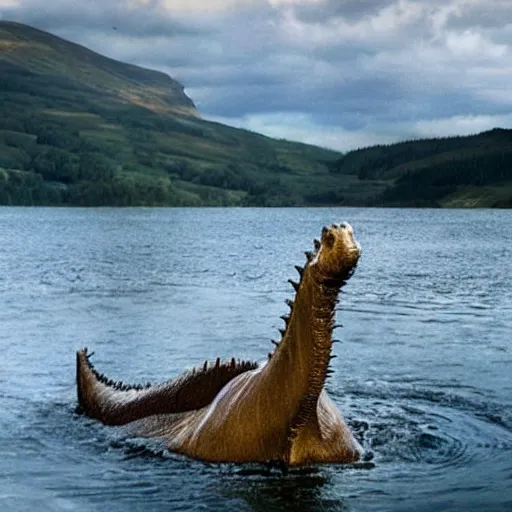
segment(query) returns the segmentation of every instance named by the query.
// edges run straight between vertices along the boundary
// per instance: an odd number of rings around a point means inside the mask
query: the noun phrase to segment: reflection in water
[[[264,472],[260,469],[260,475],[256,474],[258,469],[254,470],[253,474],[247,474],[246,470],[240,470],[228,477],[223,477],[221,485],[221,493],[228,498],[240,498],[253,510],[257,512],[282,511],[289,511],[305,512],[321,510],[330,510],[334,504],[338,511],[343,503],[337,499],[334,503],[323,495],[322,490],[329,480],[318,468],[308,469],[303,470],[292,470],[285,476],[276,470]]]

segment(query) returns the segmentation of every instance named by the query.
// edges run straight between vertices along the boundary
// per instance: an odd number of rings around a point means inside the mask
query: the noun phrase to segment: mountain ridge
[[[36,28],[10,21],[0,21],[0,44],[3,49],[1,62],[6,62],[31,72],[36,71],[40,74],[49,74],[56,77],[71,77],[77,85],[90,87],[102,92],[117,92],[123,101],[139,104],[157,112],[172,112],[181,114],[199,116],[192,100],[185,95],[183,85],[163,72],[148,69],[132,64],[125,63],[102,55],[87,48]],[[118,78],[132,84],[132,90],[115,88],[122,82]],[[65,65],[59,67],[57,60],[52,54],[56,54]],[[98,76],[98,71],[103,72],[103,76]],[[94,73],[90,71],[92,67],[96,68]]]

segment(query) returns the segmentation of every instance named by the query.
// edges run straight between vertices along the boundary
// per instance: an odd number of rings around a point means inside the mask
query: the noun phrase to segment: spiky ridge
[[[290,429],[290,441],[292,441],[299,429],[303,426],[316,414],[317,402],[326,380],[333,372],[330,366],[330,361],[336,357],[329,352],[333,343],[340,340],[332,340],[332,333],[335,328],[343,327],[339,324],[335,324],[335,313],[340,289],[344,286],[355,270],[355,266],[344,275],[338,278],[323,277],[315,283],[318,294],[321,299],[320,304],[313,308],[312,326],[315,333],[313,348],[313,358],[316,362],[315,371],[311,374],[309,384],[309,392],[301,401],[299,409]],[[279,348],[287,333],[293,314],[295,302],[301,291],[308,268],[315,259],[321,247],[321,241],[314,239],[314,251],[305,251],[306,263],[305,267],[295,266],[300,278],[298,283],[290,279],[289,281],[296,293],[293,301],[289,299],[285,301],[290,309],[290,313],[280,317],[285,323],[285,329],[278,329],[281,334],[280,341],[271,340],[275,347],[273,351],[268,354],[269,361]]]
[[[290,430],[290,440],[292,440],[302,426],[306,425],[310,419],[316,415],[317,405],[318,399],[327,379],[333,372],[329,364],[333,358],[330,352],[333,341],[332,338],[332,333],[334,326],[335,307],[339,291],[346,281],[337,281],[331,280],[327,283],[319,284],[324,302],[323,307],[316,309],[313,324],[313,328],[316,334],[313,346],[313,357],[316,361],[315,370],[310,377],[308,394],[303,397],[297,414]]]
[[[293,310],[295,299],[300,290],[300,286],[303,280],[304,273],[307,267],[315,258],[321,246],[321,242],[317,239],[313,240],[315,252],[305,251],[306,259],[306,264],[304,267],[297,265],[294,267],[299,275],[299,283],[289,278],[288,281],[292,286],[295,292],[294,300],[286,299],[285,302],[290,309],[290,313],[279,317],[285,322],[285,329],[278,329],[281,335],[280,341],[270,340],[275,347],[274,351],[268,354],[269,360],[277,348],[285,337]],[[334,324],[334,307],[337,302],[337,297],[340,289],[344,286],[355,270],[355,265],[343,279],[332,279],[324,280],[322,284],[327,296],[334,293],[334,300],[332,312],[331,324],[329,327],[332,333],[334,329],[344,327],[340,324]],[[340,341],[338,340],[332,340],[333,343]],[[337,356],[332,356],[331,359],[333,359]]]
[[[148,382],[147,384],[127,384],[122,381],[115,381],[106,377],[105,375],[97,371],[90,359],[95,353],[86,354],[86,361],[89,368],[94,375],[97,381],[107,386],[115,389],[119,391],[125,391],[134,390],[138,391],[152,387],[152,384]]]
[[[77,393],[80,410],[108,425],[120,425],[155,414],[174,414],[199,409],[208,405],[230,380],[243,373],[257,368],[257,363],[248,361],[233,360],[223,363],[218,358],[210,367],[207,360],[201,367],[183,373],[175,379],[156,385],[131,385],[109,379],[95,369],[85,349],[77,353]],[[85,378],[88,372],[92,379]]]
[[[224,370],[228,370],[237,375],[244,372],[256,369],[258,367],[258,363],[251,361],[247,361],[233,358],[228,362],[221,362],[219,357],[211,366],[206,359],[201,367],[195,367],[179,376],[180,380],[194,379],[198,379],[202,377],[220,372]],[[128,391],[132,390],[139,391],[151,388],[164,386],[168,383],[176,382],[172,380],[165,383],[161,383],[155,386],[149,382],[145,384],[128,384],[121,381],[115,381],[106,377],[96,369],[90,359],[94,353],[86,354],[86,361],[89,368],[94,375],[97,381],[109,387],[119,391]]]

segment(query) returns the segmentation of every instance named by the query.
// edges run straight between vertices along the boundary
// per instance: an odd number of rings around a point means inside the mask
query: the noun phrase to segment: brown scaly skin
[[[288,302],[292,312],[284,318],[286,325],[282,338],[266,364],[259,367],[254,363],[237,361],[221,364],[219,359],[209,368],[206,362],[202,369],[184,373],[176,379],[160,385],[137,388],[109,381],[93,368],[86,349],[77,352],[77,384],[79,406],[86,414],[109,425],[126,425],[129,433],[138,436],[165,438],[169,450],[202,460],[221,462],[263,462],[276,461],[285,465],[298,465],[333,462],[344,463],[359,460],[363,450],[352,435],[323,387],[329,371],[335,306],[340,288],[353,272],[361,253],[350,225],[342,224],[323,229],[321,242],[315,241],[315,253],[306,253],[308,262],[304,268],[297,267],[301,276],[300,283],[292,283],[297,292],[294,302]]]

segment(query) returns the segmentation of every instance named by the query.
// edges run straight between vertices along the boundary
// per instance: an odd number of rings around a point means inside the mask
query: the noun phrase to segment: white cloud
[[[446,35],[446,47],[454,57],[477,59],[489,59],[498,60],[505,56],[508,52],[507,46],[503,44],[495,44],[487,39],[482,33],[477,32],[473,29],[467,29],[461,32],[448,31]]]
[[[423,120],[415,123],[413,130],[418,137],[444,137],[456,135],[469,135],[492,129],[497,127],[512,126],[512,110],[509,114],[495,115],[463,116],[455,116],[448,118],[441,118],[430,120]]]
[[[4,8],[8,8],[15,7],[20,5],[21,0],[0,0],[0,9]],[[2,19],[1,12],[0,14],[0,19]]]
[[[398,2],[384,7],[371,15],[365,16],[355,21],[350,21],[342,16],[335,16],[326,21],[309,23],[298,18],[294,10],[288,10],[284,13],[281,24],[281,28],[289,41],[304,47],[312,45],[317,46],[325,46],[354,43],[358,43],[370,46],[374,44],[394,45],[400,33],[417,24],[423,19],[427,8],[420,4],[399,0]]]
[[[365,147],[375,144],[384,144],[400,140],[400,135],[393,133],[387,133],[365,129],[351,131],[338,127],[330,127],[315,123],[311,116],[298,112],[296,113],[284,113],[261,115],[250,115],[239,118],[212,117],[211,120],[257,132],[274,138],[298,141],[323,147],[344,151]]]
[[[327,0],[268,0],[269,4],[274,7],[278,7],[294,5],[308,5],[312,4],[315,5],[319,5],[324,4]]]
[[[161,5],[171,12],[178,12],[182,11],[189,12],[215,12],[229,10],[241,6],[253,3],[256,0],[161,0]]]

